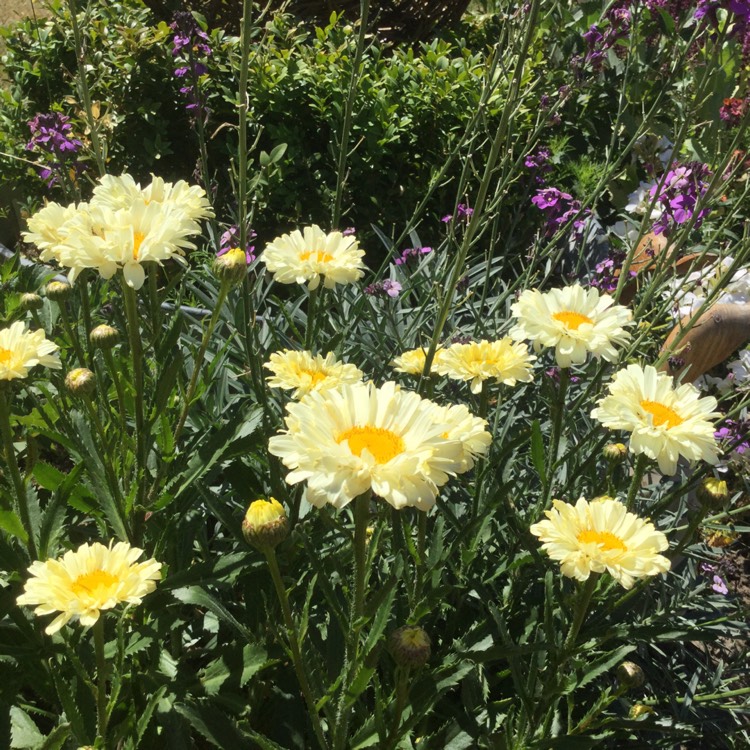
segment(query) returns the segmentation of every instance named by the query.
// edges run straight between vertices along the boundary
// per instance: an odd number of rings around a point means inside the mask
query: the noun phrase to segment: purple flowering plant
[[[186,109],[191,116],[203,120],[209,116],[210,112],[206,105],[201,83],[203,78],[208,72],[206,61],[213,53],[208,35],[199,25],[192,13],[185,11],[176,11],[173,15],[173,20],[170,27],[174,33],[172,40],[172,55],[179,64],[174,71],[175,78],[187,80],[179,90],[187,99]]]
[[[545,233],[549,238],[571,221],[576,238],[582,236],[587,222],[592,215],[590,209],[582,209],[580,201],[574,199],[573,196],[554,187],[538,189],[535,196],[531,198],[531,203],[544,213],[545,219]]]
[[[232,225],[220,236],[220,248],[216,254],[218,258],[240,245],[240,231],[238,225]],[[245,246],[246,261],[248,265],[256,259],[254,245],[250,244],[252,240],[256,238],[257,234],[252,229],[248,229],[246,237],[246,248]]]
[[[51,187],[59,182],[61,175],[67,173],[71,168],[76,172],[81,172],[82,164],[75,158],[82,146],[82,142],[73,136],[70,118],[57,112],[38,113],[33,119],[28,122],[31,137],[26,146],[27,150],[43,157],[47,164],[39,168],[39,176],[47,182],[47,186]]]
[[[649,195],[656,208],[662,209],[662,213],[653,226],[654,233],[658,235],[671,233],[679,226],[687,223],[694,219],[694,228],[699,228],[710,209],[705,206],[696,211],[699,202],[705,194],[708,188],[707,179],[711,173],[707,166],[699,162],[690,162],[683,165],[675,166],[651,188]]]

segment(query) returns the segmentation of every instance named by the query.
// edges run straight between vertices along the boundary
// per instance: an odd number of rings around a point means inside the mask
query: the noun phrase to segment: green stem
[[[281,607],[295,671],[307,706],[310,718],[318,743],[323,750],[329,748],[325,737],[302,657],[299,636],[291,611],[286,589],[283,583],[274,548],[263,550],[266,557],[271,575]]]
[[[644,475],[650,458],[644,454],[639,454],[635,464],[626,502],[626,506],[629,511],[633,511],[641,483]]]
[[[564,645],[564,651],[566,654],[572,650],[575,645],[576,640],[588,610],[589,604],[596,587],[598,580],[598,574],[591,573],[580,592],[576,606],[573,621]]]
[[[554,469],[558,458],[560,440],[562,429],[563,416],[565,412],[565,402],[570,381],[570,373],[569,368],[560,368],[558,396],[556,400],[550,448],[550,452],[548,476],[548,480],[551,487]]]
[[[308,303],[308,311],[305,332],[305,347],[307,350],[312,352],[314,338],[315,320],[319,291],[319,287],[317,287],[310,291]]]
[[[366,576],[367,540],[367,524],[369,516],[369,505],[371,497],[371,490],[354,499],[354,520],[355,524],[353,553],[354,559],[354,572],[353,589],[350,604],[349,630],[346,639],[344,666],[343,670],[345,677],[342,685],[337,708],[333,747],[337,750],[344,750],[348,737],[347,732],[351,712],[345,707],[350,684],[358,666],[359,638],[359,622],[364,612],[364,596]]]
[[[391,750],[395,748],[398,742],[402,716],[408,698],[409,688],[409,682],[410,670],[408,666],[403,668],[397,668],[396,699],[392,726],[385,744],[385,750]]]
[[[125,396],[122,384],[120,371],[115,365],[113,354],[109,348],[102,349],[102,354],[113,382],[117,396],[118,408],[120,419],[121,434],[123,442],[123,452],[125,445],[125,441],[129,441]]]
[[[341,218],[341,210],[345,181],[346,163],[348,156],[348,146],[351,127],[352,114],[361,71],[361,65],[367,31],[370,4],[370,0],[360,0],[360,26],[347,99],[346,100],[337,167],[337,181],[332,218],[332,228],[337,229]]]
[[[94,370],[94,360],[93,351],[88,336],[92,328],[91,321],[89,294],[89,276],[87,272],[82,279],[79,286],[80,292],[79,296],[83,318],[84,328],[86,335],[85,340],[87,355],[86,361],[89,368]]]
[[[71,324],[66,305],[66,301],[61,301],[59,307],[63,326],[76,354],[79,367],[87,367],[87,360],[84,351],[80,343],[77,332]]]
[[[106,174],[105,160],[101,145],[97,123],[94,117],[91,97],[86,74],[86,57],[77,16],[77,0],[68,0],[69,7],[76,51],[76,56],[80,85],[81,98],[83,102],[95,157],[100,177]]]
[[[136,474],[137,498],[140,502],[143,495],[144,481],[146,469],[145,442],[144,394],[143,351],[135,290],[128,286],[123,277],[122,286],[126,312],[128,335],[133,371],[133,382],[135,414],[136,448]],[[138,539],[134,532],[134,541],[138,543]]]
[[[108,720],[106,679],[107,667],[104,649],[104,618],[101,614],[93,627],[93,631],[97,670],[96,676],[97,680],[97,747],[107,748],[107,730]]]
[[[423,511],[415,511],[418,513],[417,536],[417,545],[418,559],[415,571],[414,598],[416,604],[419,600],[421,593],[423,573],[425,562],[426,539],[427,523],[427,513]]]
[[[21,475],[16,458],[12,430],[10,422],[10,399],[6,396],[8,385],[0,382],[0,429],[7,465],[15,491],[15,509],[20,519],[28,538],[27,546],[32,559],[37,560],[37,551],[29,511],[25,483]]]

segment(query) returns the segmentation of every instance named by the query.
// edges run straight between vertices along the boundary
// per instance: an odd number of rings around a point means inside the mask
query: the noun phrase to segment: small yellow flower
[[[436,371],[440,374],[456,380],[471,381],[471,391],[475,394],[481,393],[483,381],[490,379],[509,386],[515,386],[517,382],[530,382],[533,378],[532,361],[537,358],[530,354],[526,345],[506,337],[495,341],[483,340],[466,344],[454,344],[445,349],[436,366]]]
[[[325,288],[332,288],[337,284],[348,284],[356,282],[364,275],[364,266],[362,260],[364,253],[353,236],[344,236],[341,232],[335,231],[327,235],[316,225],[304,228],[303,232],[297,230],[277,238],[265,248],[260,259],[273,274],[276,282],[288,284],[292,283],[307,284],[310,290],[317,289],[322,279]]]
[[[23,323],[18,321],[7,328],[0,330],[0,380],[10,380],[20,378],[26,378],[30,369],[36,365],[40,365],[53,369],[61,369],[61,364],[58,352],[59,346],[47,339],[43,330],[27,331]]]
[[[424,368],[428,351],[427,347],[404,351],[400,356],[391,361],[391,366],[398,372],[420,376],[424,372]],[[437,347],[433,360],[430,372],[434,372],[437,364],[444,351],[442,347]]]
[[[692,461],[702,460],[715,465],[718,461],[718,448],[714,434],[715,428],[711,420],[719,416],[715,410],[718,402],[712,397],[702,397],[697,388],[690,384],[683,384],[675,389],[671,377],[650,366],[643,367],[633,364],[615,374],[609,386],[609,395],[600,400],[590,415],[608,428],[631,431],[629,449],[632,453],[643,454],[658,461],[660,472],[670,475],[676,473],[679,456]]]
[[[35,613],[41,616],[61,612],[45,629],[46,634],[54,634],[73,618],[79,619],[84,628],[96,624],[102,610],[110,609],[122,602],[139,605],[143,597],[154,590],[156,583],[161,577],[161,564],[153,559],[140,563],[135,562],[143,553],[142,549],[133,548],[126,542],[110,543],[109,548],[97,542],[92,544],[84,543],[75,551],[67,551],[62,558],[33,562],[29,569],[31,577],[25,584],[24,593],[16,599],[19,605],[36,606]]]
[[[554,347],[557,364],[562,368],[567,368],[574,364],[584,364],[589,353],[611,362],[616,361],[619,355],[617,347],[621,347],[629,341],[630,335],[623,327],[631,324],[632,314],[627,308],[616,304],[611,296],[601,293],[595,288],[585,288],[577,284],[568,287],[553,289],[546,293],[535,290],[525,290],[510,309],[519,321],[509,334],[514,340],[532,340],[535,351]]]
[[[308,351],[285,350],[271,354],[269,361],[263,365],[275,374],[267,378],[270,387],[294,390],[292,397],[298,400],[312,391],[320,391],[348,383],[359,383],[364,375],[355,365],[338,362],[333,353],[328,353],[324,359],[322,355],[313,355]]]
[[[545,512],[547,519],[532,525],[529,530],[543,542],[543,548],[552,559],[561,563],[561,571],[564,575],[586,581],[592,573],[608,572],[626,589],[631,588],[636,578],[656,575],[670,569],[670,560],[657,553],[668,548],[666,536],[655,528],[653,524],[629,512],[621,502],[608,498],[590,502],[581,497],[574,506],[559,500],[553,500],[553,509]]]

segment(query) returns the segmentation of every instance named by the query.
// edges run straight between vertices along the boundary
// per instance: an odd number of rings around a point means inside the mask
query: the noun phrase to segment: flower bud
[[[245,252],[239,248],[233,248],[215,259],[213,266],[214,273],[219,280],[235,285],[243,281],[247,273],[247,257]]]
[[[288,521],[285,509],[277,500],[272,497],[268,500],[256,500],[249,506],[242,525],[243,534],[247,542],[255,548],[263,551],[274,548],[288,536]]]
[[[643,716],[654,714],[654,709],[644,704],[634,704],[630,709],[629,714],[629,718],[633,719],[637,719]]]
[[[645,677],[643,671],[640,666],[630,661],[625,661],[619,665],[616,672],[617,678],[621,685],[626,688],[639,688],[645,683]]]
[[[22,310],[32,311],[41,309],[43,305],[43,301],[41,297],[34,293],[25,293],[21,295],[20,302],[20,306]]]
[[[416,668],[423,666],[429,660],[431,653],[431,641],[425,630],[419,626],[404,626],[391,633],[388,643],[389,650],[398,666]]]
[[[602,452],[604,457],[608,463],[614,466],[622,463],[626,460],[628,451],[627,447],[621,443],[610,443],[605,445]]]
[[[700,502],[708,506],[714,506],[723,505],[730,498],[726,481],[717,479],[713,477],[705,477],[697,489],[697,496]]]
[[[86,368],[75,368],[68,373],[65,379],[65,386],[72,395],[77,396],[89,396],[94,393],[96,386],[94,373],[90,370]]]
[[[72,287],[67,282],[57,281],[53,281],[48,283],[45,289],[46,296],[50,299],[59,302],[61,302],[69,298],[72,292]]]
[[[102,349],[110,349],[118,343],[119,339],[119,332],[111,326],[103,324],[93,328],[89,335],[89,339],[92,347]]]

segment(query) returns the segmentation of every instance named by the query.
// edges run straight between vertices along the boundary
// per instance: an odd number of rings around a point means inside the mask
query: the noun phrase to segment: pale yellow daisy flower
[[[630,340],[630,333],[623,328],[632,323],[632,314],[630,310],[614,303],[614,299],[606,294],[602,294],[595,288],[585,288],[578,284],[543,293],[537,290],[526,290],[510,308],[518,321],[508,334],[515,340],[532,340],[535,351],[554,347],[557,364],[564,369],[574,364],[584,364],[589,353],[610,362],[616,361],[619,356],[618,347],[624,346]]]
[[[454,405],[447,407],[437,407],[435,411],[435,418],[438,423],[448,425],[442,437],[448,439],[456,439],[460,441],[463,449],[463,456],[461,460],[462,471],[468,471],[473,468],[476,458],[485,455],[489,449],[491,441],[491,435],[487,430],[488,422],[484,419],[474,416],[465,405]]]
[[[653,576],[669,570],[671,561],[658,553],[669,548],[666,536],[655,528],[652,523],[628,512],[624,504],[609,497],[589,502],[582,497],[574,505],[558,500],[553,500],[553,509],[545,512],[547,519],[532,525],[529,530],[543,542],[543,548],[550,558],[561,563],[561,573],[581,581],[587,580],[592,573],[608,572],[626,589],[631,588],[637,578]]]
[[[715,427],[711,420],[720,416],[715,410],[718,402],[712,396],[702,397],[700,391],[691,384],[683,384],[675,388],[671,377],[650,366],[643,367],[631,363],[627,368],[616,373],[609,385],[609,394],[600,400],[591,415],[606,427],[631,432],[629,451],[657,460],[661,472],[670,475],[676,473],[678,460],[681,456],[691,461],[702,460],[715,465],[718,460],[718,446],[714,435]]]
[[[393,359],[389,364],[398,372],[420,376],[424,370],[428,348],[419,348],[405,351],[401,355]],[[435,371],[436,364],[444,351],[442,347],[437,347],[433,360],[431,368],[431,372]]]
[[[102,610],[110,609],[122,602],[139,605],[143,597],[154,590],[156,583],[161,577],[161,564],[152,559],[139,563],[135,562],[143,553],[142,549],[133,548],[126,542],[110,543],[109,548],[97,542],[92,544],[84,543],[75,551],[67,551],[62,558],[33,562],[29,569],[32,577],[26,582],[23,594],[16,599],[19,605],[36,606],[35,614],[43,616],[57,612],[61,613],[44,629],[49,635],[56,632],[72,619],[77,618],[85,628],[96,624]]]
[[[17,321],[7,328],[0,330],[0,380],[10,380],[20,378],[26,378],[30,369],[36,365],[40,365],[53,369],[61,369],[61,364],[58,352],[59,348],[55,343],[47,339],[43,330],[27,331],[23,322]]]
[[[351,284],[363,277],[364,267],[362,260],[364,253],[353,236],[344,236],[341,232],[335,231],[327,235],[316,225],[304,228],[303,233],[298,230],[283,235],[267,245],[260,258],[277,282],[288,284],[292,283],[307,284],[310,290],[316,289],[322,280],[325,288],[332,288],[337,284]]]
[[[533,379],[532,362],[536,358],[529,354],[526,344],[515,342],[507,337],[494,341],[485,340],[464,344],[453,344],[444,350],[436,366],[437,373],[456,380],[471,381],[470,390],[476,394],[480,393],[485,380],[492,379],[500,383],[513,386],[518,382],[529,382]]]
[[[298,400],[312,391],[323,390],[347,383],[356,383],[362,381],[363,373],[356,366],[338,361],[333,353],[328,353],[324,358],[321,354],[313,355],[308,351],[285,350],[270,355],[269,361],[263,365],[275,374],[266,378],[270,387],[294,390],[292,397]]]
[[[450,476],[467,470],[467,455],[456,422],[440,422],[440,407],[412,392],[405,391],[393,382],[388,382],[378,389],[373,383],[342,386],[321,392],[312,392],[301,401],[288,404],[285,432],[269,439],[269,452],[279,457],[291,471],[285,479],[289,483],[307,482],[305,498],[317,508],[329,503],[340,509],[369,489],[397,509],[412,506],[425,511],[435,504],[438,488],[446,483]]]

